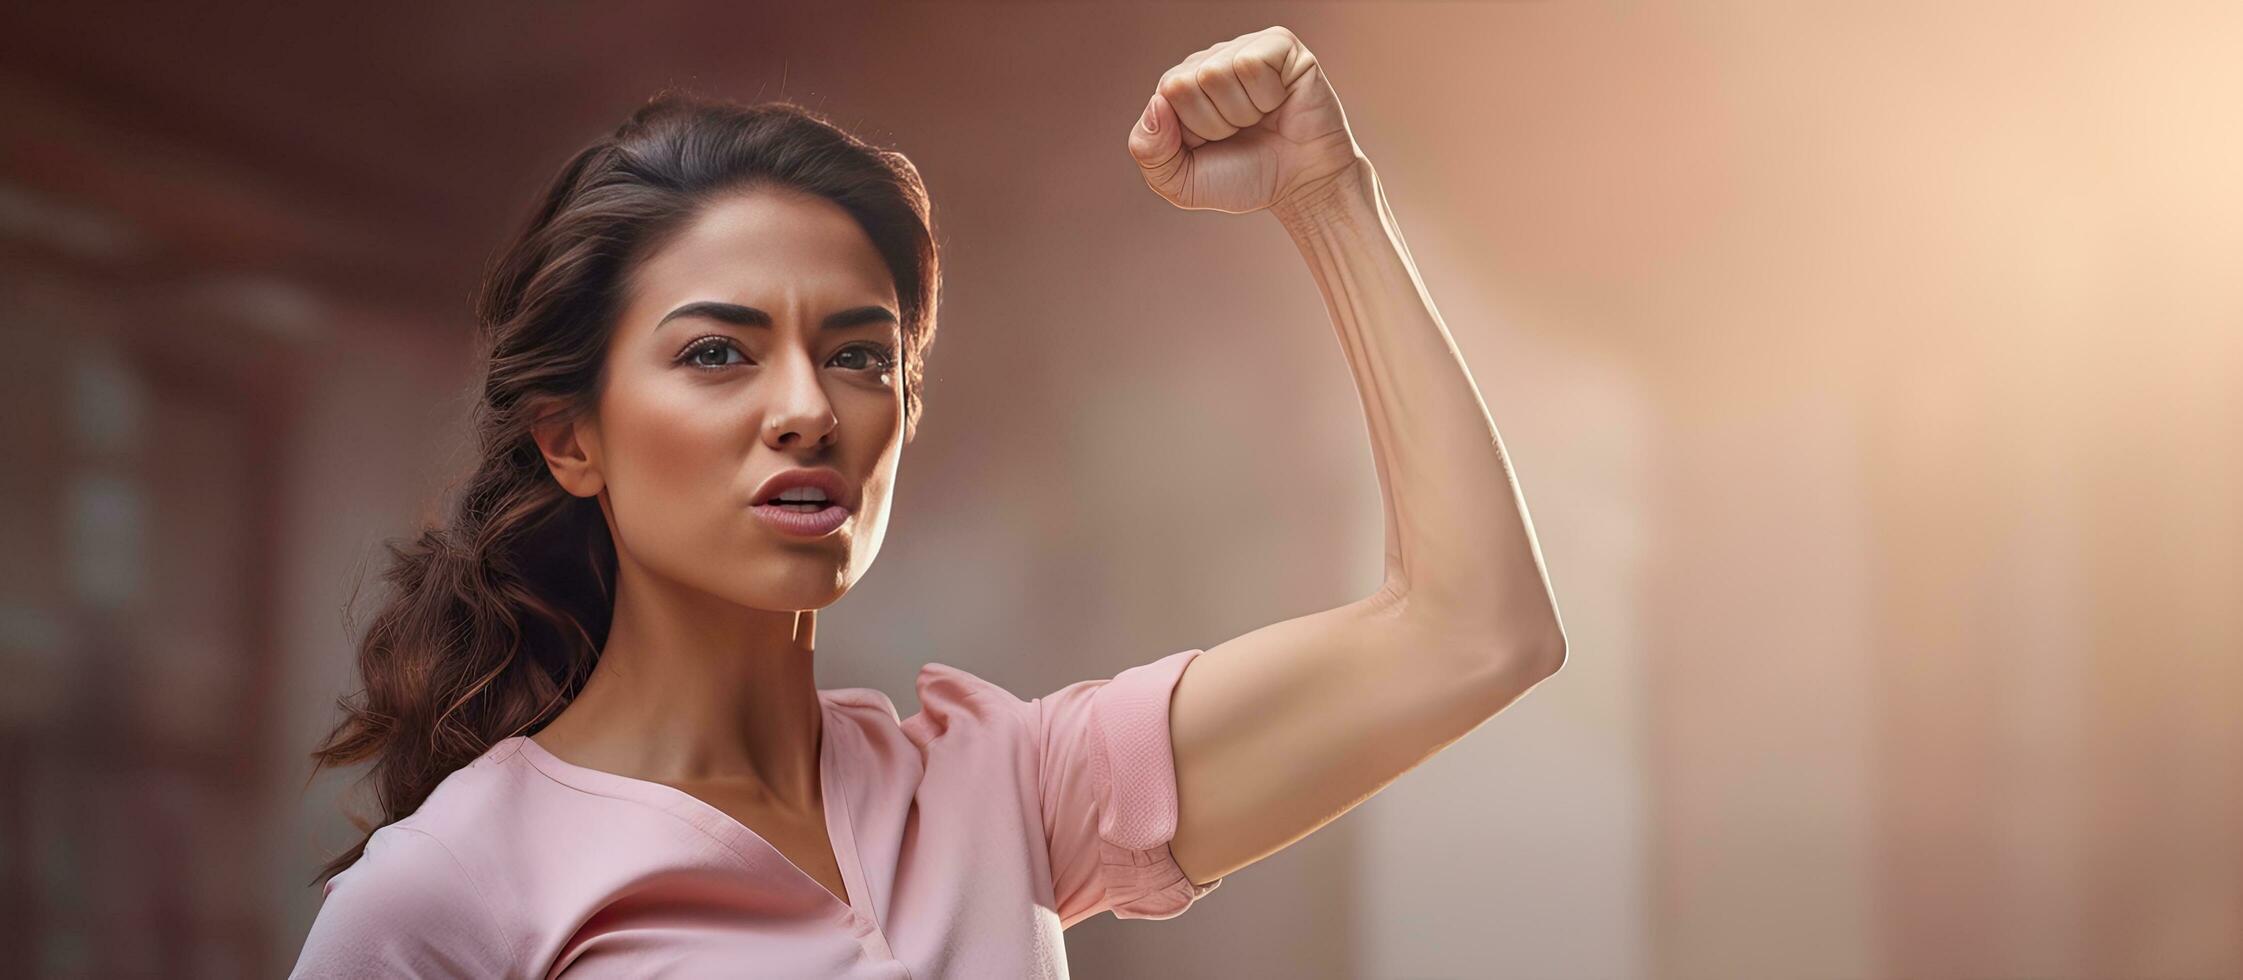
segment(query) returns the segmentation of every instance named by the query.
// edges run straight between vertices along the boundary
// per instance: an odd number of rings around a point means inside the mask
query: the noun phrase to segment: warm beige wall
[[[2243,127],[2217,96],[2243,83],[2243,18],[2215,7],[1963,5],[1820,9],[1738,5],[1704,8],[1485,10],[1492,90],[1490,192],[1455,222],[1478,228],[1511,292],[1624,350],[1648,381],[1657,416],[1650,554],[1640,591],[1649,704],[1653,955],[1666,976],[2213,976],[2243,969],[2243,862],[2238,862],[2238,501],[2243,302],[2233,258],[2243,252]],[[1566,546],[1543,529],[1567,610]]]

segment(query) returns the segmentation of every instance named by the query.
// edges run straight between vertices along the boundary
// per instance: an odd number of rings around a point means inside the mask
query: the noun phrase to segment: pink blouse
[[[1026,701],[964,670],[931,662],[916,677],[921,712],[902,720],[886,694],[866,687],[818,691],[825,718],[819,764],[828,833],[849,897],[845,903],[740,822],[681,789],[562,762],[527,736],[508,737],[441,782],[417,811],[373,833],[360,859],[333,878],[291,976],[651,977],[696,976],[903,978],[1066,977],[1062,930],[1103,910],[1122,918],[1172,918],[1222,882],[1193,885],[1169,853],[1178,815],[1168,712],[1173,687],[1197,648]]]

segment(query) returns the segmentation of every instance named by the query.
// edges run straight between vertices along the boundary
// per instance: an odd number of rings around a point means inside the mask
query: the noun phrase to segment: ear
[[[586,414],[564,422],[553,408],[540,408],[531,434],[557,483],[567,492],[577,497],[594,497],[604,488],[604,479],[598,467],[598,432],[595,418]]]

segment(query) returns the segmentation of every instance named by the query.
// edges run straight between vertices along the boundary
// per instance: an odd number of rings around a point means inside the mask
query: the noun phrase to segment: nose
[[[784,367],[769,374],[772,386],[768,391],[769,401],[762,428],[763,442],[779,451],[798,450],[805,445],[827,446],[832,444],[836,436],[837,422],[831,403],[820,386],[815,367],[806,353],[796,350],[781,359]]]

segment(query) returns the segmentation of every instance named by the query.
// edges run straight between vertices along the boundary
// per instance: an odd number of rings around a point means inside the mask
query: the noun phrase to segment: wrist
[[[1296,188],[1267,209],[1287,229],[1296,232],[1315,229],[1334,221],[1362,214],[1366,208],[1376,213],[1376,175],[1368,159],[1358,153],[1349,166],[1311,184]]]

